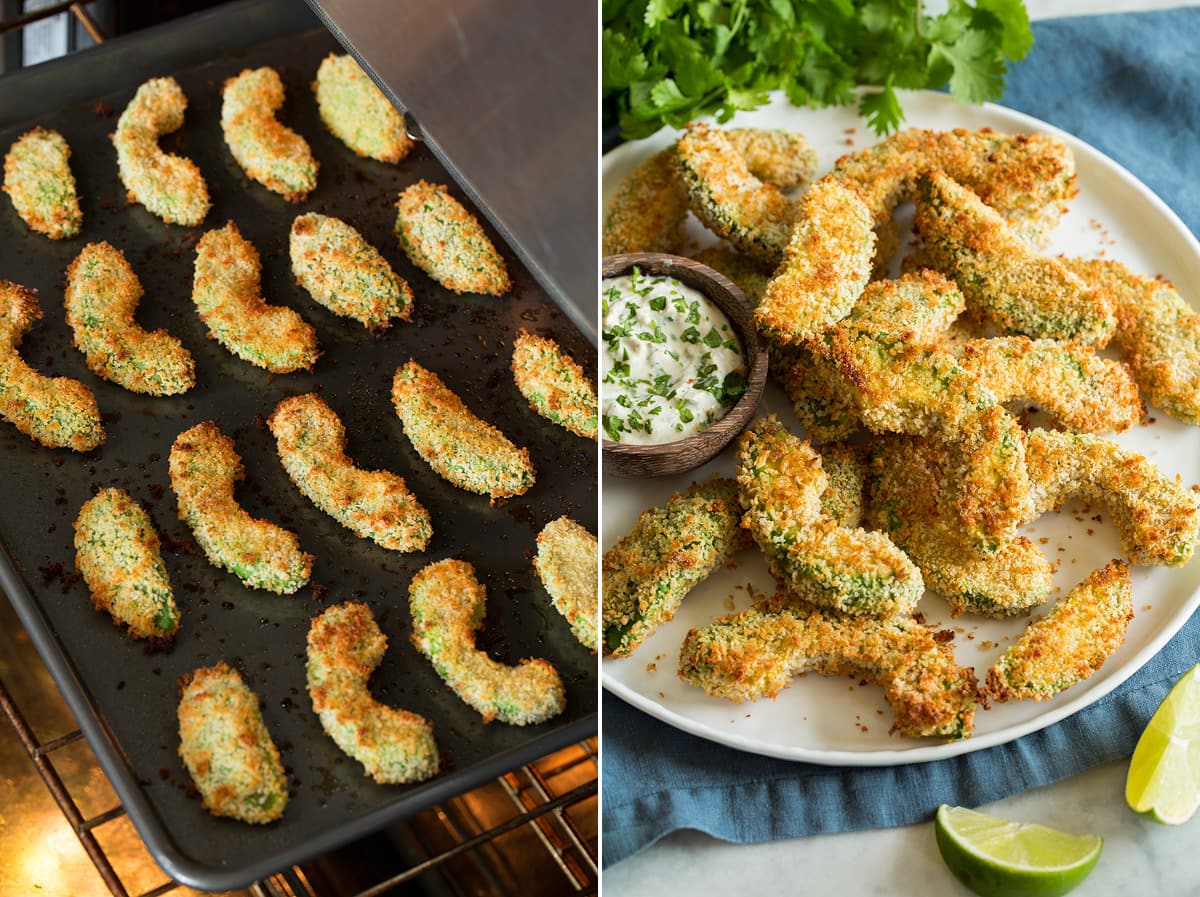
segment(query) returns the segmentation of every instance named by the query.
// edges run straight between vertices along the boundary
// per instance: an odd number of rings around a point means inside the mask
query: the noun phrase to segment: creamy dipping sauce
[[[602,423],[607,439],[626,444],[664,444],[705,430],[728,412],[746,390],[746,365],[738,337],[727,316],[708,297],[671,277],[642,274],[635,268],[630,275],[603,280],[601,289],[603,350],[601,366]]]

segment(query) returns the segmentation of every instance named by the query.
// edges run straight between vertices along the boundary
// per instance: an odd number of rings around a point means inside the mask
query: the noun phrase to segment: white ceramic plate
[[[695,735],[750,752],[831,765],[888,765],[944,758],[1000,744],[1059,721],[1104,696],[1147,662],[1188,619],[1200,601],[1200,560],[1180,569],[1133,567],[1135,615],[1124,644],[1093,677],[1046,702],[1012,702],[977,712],[974,736],[954,743],[889,735],[893,717],[878,688],[843,677],[825,678],[812,674],[798,678],[776,699],[741,705],[708,696],[677,677],[678,650],[687,631],[772,593],[774,585],[756,549],[738,555],[735,569],[718,571],[688,595],[674,620],[658,629],[630,658],[603,662],[603,682],[610,691],[655,717]],[[908,126],[940,129],[992,127],[1007,133],[1050,131],[1064,137],[1076,155],[1080,192],[1046,252],[1091,257],[1103,255],[1123,261],[1135,271],[1166,276],[1177,284],[1200,283],[1200,245],[1174,213],[1131,174],[1090,146],[1038,120],[998,106],[967,107],[937,92],[916,92],[902,96]],[[1055,595],[1064,594],[1091,571],[1122,553],[1107,512],[1072,502],[1059,513],[1047,515],[1023,530],[1058,564]],[[812,110],[794,108],[782,96],[764,108],[737,116],[735,125],[795,129],[805,134],[820,154],[823,173],[840,154],[877,142],[851,108]],[[674,492],[715,473],[734,474],[733,448],[691,475],[652,480],[603,479],[603,546],[605,550],[631,530],[641,510],[664,503]],[[1030,617],[995,622],[965,615],[953,620],[943,600],[927,594],[918,607],[930,623],[957,631],[954,643],[958,660],[981,676],[1030,621]],[[1168,474],[1179,474],[1187,484],[1200,482],[1200,431],[1150,409],[1152,422],[1115,437],[1123,445],[1146,455]],[[668,145],[677,135],[664,131],[647,140],[622,145],[603,158],[604,207],[631,166]],[[801,430],[784,395],[772,384],[764,397],[761,413],[776,412],[795,433]],[[699,245],[716,241],[693,220],[688,224]]]

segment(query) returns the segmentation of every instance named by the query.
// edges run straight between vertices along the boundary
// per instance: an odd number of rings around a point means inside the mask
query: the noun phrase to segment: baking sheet
[[[596,446],[535,416],[517,391],[508,368],[513,338],[521,327],[553,337],[586,368],[595,369],[595,350],[508,251],[504,252],[516,287],[507,297],[457,296],[441,288],[407,262],[392,233],[396,193],[419,178],[450,183],[447,172],[421,147],[397,167],[360,159],[323,129],[308,85],[324,55],[339,48],[327,31],[315,29],[270,40],[182,70],[160,69],[178,78],[190,102],[184,127],[162,144],[195,160],[207,179],[215,203],[201,229],[167,225],[125,199],[108,136],[142,77],[137,73],[122,89],[63,106],[48,88],[37,120],[0,131],[3,148],[34,123],[61,130],[70,144],[85,217],[80,237],[54,243],[26,229],[6,199],[0,202],[0,276],[37,289],[45,317],[25,339],[21,354],[43,374],[76,377],[94,390],[105,419],[108,442],[88,456],[36,446],[7,423],[0,424],[0,467],[6,486],[0,505],[0,582],[18,610],[151,852],[169,874],[194,888],[230,889],[321,852],[596,731],[596,663],[549,604],[531,564],[538,530],[564,513],[596,532]],[[418,786],[377,786],[323,734],[305,691],[304,640],[310,618],[328,605],[353,598],[369,603],[389,641],[388,654],[371,682],[377,698],[431,718],[442,753],[443,774]],[[557,719],[528,729],[488,724],[450,692],[409,642],[408,582],[421,566],[447,556],[470,560],[489,589],[488,614],[479,644],[508,662],[536,655],[553,661],[567,685],[567,711]],[[204,811],[176,754],[176,681],[185,671],[223,659],[238,667],[261,699],[264,719],[283,755],[292,795],[283,820],[261,828],[214,818]],[[264,421],[280,398],[318,389],[347,425],[349,455],[361,466],[399,472],[433,516],[435,534],[427,552],[400,556],[358,538],[304,500],[283,471]],[[178,432],[209,418],[234,438],[248,475],[236,493],[250,512],[293,529],[315,560],[311,585],[289,598],[251,590],[205,560],[178,515],[166,468],[170,445]],[[61,303],[65,268],[85,243],[103,239],[123,250],[146,289],[137,320],[146,328],[166,327],[196,358],[198,387],[178,398],[136,396],[91,374],[71,342]],[[74,568],[71,523],[83,502],[103,485],[124,487],[147,508],[160,532],[183,623],[170,651],[155,653],[119,632],[106,615],[94,610]],[[275,376],[234,358],[208,337],[189,300],[195,242],[204,231],[233,219],[262,254],[264,293],[268,301],[293,307],[316,328],[323,354],[312,372]],[[531,492],[496,507],[441,480],[412,450],[390,405],[391,374],[411,357],[437,372],[472,408],[530,451],[539,476]],[[360,230],[414,288],[414,319],[377,336],[319,306],[293,281],[286,251],[293,216],[310,210],[342,217]],[[294,206],[246,178],[225,148],[219,127],[220,85],[244,67],[279,67],[289,95],[281,118],[307,138],[322,166],[316,192]],[[70,65],[86,78],[86,54],[46,66],[48,86]],[[151,36],[120,41],[136,57],[151,52]],[[246,4],[255,23],[284,4]],[[102,49],[109,78],[121,59],[112,43]],[[22,74],[23,91],[40,84],[32,69]],[[232,8],[226,34],[237,32],[238,7]]]

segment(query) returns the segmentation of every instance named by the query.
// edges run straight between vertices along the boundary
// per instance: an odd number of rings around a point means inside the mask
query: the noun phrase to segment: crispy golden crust
[[[926,587],[945,599],[956,617],[964,611],[988,617],[1003,617],[1022,613],[1046,600],[1052,588],[1052,566],[1043,553],[1029,540],[1021,535],[1004,544],[994,555],[980,556],[963,536],[954,503],[959,490],[957,460],[953,449],[933,439],[891,436],[873,441],[867,524],[889,536],[920,568]]]
[[[1200,315],[1182,297],[1168,280],[1138,276],[1119,262],[1104,260],[1063,259],[1063,264],[1096,290],[1110,297],[1116,309],[1118,326],[1113,338],[1136,381],[1154,406],[1187,423],[1200,426]]]
[[[795,604],[783,595],[750,610],[716,619],[703,628],[692,628],[681,648],[679,676],[711,695],[741,702],[776,696],[796,676],[812,670],[822,675],[849,675],[866,678],[883,688],[896,717],[892,729],[905,737],[970,737],[977,701],[974,669],[957,666],[951,646],[938,640],[933,632],[907,617],[884,618],[844,615]]]
[[[171,485],[178,499],[180,519],[187,523],[211,563],[237,575],[246,586],[290,595],[306,584],[311,572],[313,556],[301,551],[298,538],[294,533],[248,514],[234,499],[234,483],[244,478],[244,469],[231,439],[223,435],[213,421],[206,421],[183,432],[173,442],[169,460]]]
[[[1190,560],[1200,535],[1200,497],[1177,478],[1170,479],[1142,455],[1121,448],[1116,442],[1100,437],[1036,429],[1029,432],[1026,458],[1030,482],[1032,505],[1028,521],[1063,504],[1076,496],[1105,506],[1118,530],[1123,551],[1134,565],[1182,566]]]
[[[523,659],[517,666],[505,666],[475,647],[475,634],[482,624],[485,613],[486,589],[477,581],[472,564],[452,558],[427,565],[413,577],[409,593],[413,624],[412,642],[433,664],[435,669],[455,694],[480,713],[486,723],[495,719],[511,725],[529,725],[543,722],[561,713],[565,707],[565,691],[559,674],[548,661],[538,658]]]
[[[740,437],[738,448],[738,494],[745,513],[741,524],[748,529],[766,557],[772,574],[787,593],[821,607],[845,613],[887,617],[910,612],[925,589],[918,568],[884,535],[842,525],[824,509],[830,482],[823,469],[821,458],[807,443],[790,434],[773,415],[759,420]]]
[[[149,515],[126,491],[115,488],[104,488],[83,505],[74,523],[76,565],[88,587],[94,606],[109,613],[115,623],[125,626],[131,635],[138,638],[171,640],[179,628],[179,618],[167,570],[161,558],[159,539]]]
[[[319,166],[304,138],[280,122],[275,115],[284,103],[285,89],[277,71],[269,66],[253,70],[247,69],[225,82],[222,91],[221,125],[225,140],[233,156],[249,177],[291,202],[302,202],[316,186]]]
[[[435,373],[411,360],[396,370],[392,392],[394,407],[403,425],[404,432],[420,456],[443,478],[462,489],[490,496],[493,500],[520,495],[527,491],[535,482],[535,472],[527,449],[519,449],[496,428],[472,414],[459,397],[448,388]]]
[[[197,166],[190,159],[164,152],[158,145],[159,138],[180,129],[188,102],[178,83],[171,77],[152,79],[142,84],[120,117],[113,138],[117,153],[119,174],[131,201],[140,203],[167,223],[196,226],[202,223],[211,205],[207,185]]]
[[[1033,403],[1048,413],[1058,426],[1077,432],[1097,433],[1122,431],[1142,421],[1145,411],[1135,382],[1125,365],[1099,356],[1091,346],[1053,340],[1031,340],[1025,337],[1002,337],[990,339],[968,339],[959,347],[959,360],[964,369],[976,375],[1001,403],[1023,400]]]
[[[3,190],[8,194],[19,216],[33,230],[55,240],[76,236],[81,228],[83,216],[79,206],[75,180],[69,165],[71,150],[64,137],[56,131],[38,126],[25,133],[14,143],[5,157]]]
[[[312,85],[322,121],[330,131],[358,155],[389,163],[398,163],[407,156],[415,144],[408,135],[402,117],[351,56],[331,53],[320,65]]]
[[[513,287],[503,259],[476,218],[448,192],[447,187],[420,180],[400,193],[397,204],[396,232],[400,245],[410,260],[441,285],[457,293],[474,293],[502,296]]]
[[[543,417],[584,438],[595,439],[597,435],[598,401],[591,382],[581,367],[552,340],[534,335],[522,329],[514,343],[511,367],[516,384],[520,392],[530,402],[530,407]]]
[[[605,217],[603,228],[602,251],[604,256],[632,252],[658,252],[675,253],[682,247],[684,240],[683,226],[688,212],[687,196],[676,174],[675,146],[671,146],[635,166],[621,182]]]
[[[236,670],[219,661],[214,667],[197,669],[181,678],[178,717],[180,741],[179,754],[201,795],[204,808],[214,815],[259,824],[275,821],[283,815],[288,799],[288,787],[279,752],[263,722],[257,696],[247,687]]]
[[[534,566],[556,609],[569,623],[577,639],[594,653],[598,652],[598,598],[599,556],[597,539],[584,527],[564,515],[548,523],[538,534]]]
[[[993,554],[1012,538],[1029,501],[1024,458],[1024,435],[1017,421],[1003,409],[976,376],[962,367],[951,349],[937,342],[963,307],[962,294],[942,276],[927,270],[892,281],[878,281],[869,285],[851,315],[826,333],[821,351],[828,354],[852,390],[862,420],[872,432],[931,436],[956,447],[961,488],[955,504],[965,532],[979,551]]]
[[[633,530],[605,553],[602,559],[602,623],[604,630],[603,653],[619,657],[628,656],[663,623],[671,620],[688,592],[750,543],[748,534],[738,525],[743,510],[738,502],[736,483],[731,479],[716,478],[674,495],[662,508],[651,508],[641,514]]]
[[[306,639],[306,676],[308,693],[324,730],[345,753],[362,764],[367,774],[382,785],[425,781],[439,772],[439,757],[431,723],[415,713],[382,704],[371,696],[367,681],[386,653],[387,641],[366,604],[352,601],[330,607],[312,620]]]
[[[195,386],[194,360],[182,343],[163,329],[148,332],[135,323],[134,316],[144,290],[123,253],[106,242],[86,245],[68,268],[65,301],[67,323],[72,328],[75,346],[85,355],[89,369],[98,375],[131,391],[152,395],[178,395]]]
[[[241,235],[236,225],[231,221],[223,228],[207,232],[197,244],[192,297],[200,316],[213,338],[238,357],[276,374],[310,369],[320,355],[314,330],[291,308],[266,304],[261,295],[261,260],[255,247]]]
[[[1004,332],[1039,338],[1074,340],[1103,347],[1112,336],[1116,323],[1111,302],[1105,294],[1091,289],[1058,259],[1042,256],[1014,235],[1002,217],[968,189],[939,171],[923,176],[918,184],[912,230],[923,242],[924,257],[938,269],[958,282],[970,313]]]
[[[767,286],[771,279],[771,268],[753,258],[738,251],[726,243],[722,243],[691,253],[691,258],[721,273],[741,289],[747,300],[756,307],[762,302]]]
[[[745,161],[747,167],[752,175],[785,191],[804,187],[810,181],[818,166],[818,156],[802,133],[780,129],[734,128],[723,132],[733,148]]]
[[[692,122],[676,146],[677,174],[687,194],[690,206],[701,222],[742,251],[766,263],[775,264],[783,257],[795,215],[794,205],[776,185],[762,181],[752,173],[745,159],[738,153],[724,131],[699,122]]]
[[[0,415],[36,442],[51,448],[67,448],[81,452],[92,451],[105,441],[105,433],[94,395],[84,384],[66,377],[49,378],[37,373],[19,357],[18,348],[23,337],[42,316],[35,291],[15,283],[0,280]]]
[[[1046,700],[1092,675],[1123,643],[1133,612],[1131,579],[1128,566],[1122,560],[1114,560],[1107,565],[1093,572],[1054,607],[1047,616],[1029,626],[1017,642],[1011,646],[988,672],[981,694],[986,698],[1002,702],[1021,699]]]
[[[875,240],[870,212],[855,193],[830,178],[823,178],[802,195],[796,206],[795,226],[783,254],[783,263],[768,285],[762,302],[755,311],[754,320],[757,327],[772,339],[787,344],[800,344],[817,335],[849,313],[870,279]]]
[[[776,378],[792,403],[794,412],[809,438],[816,444],[831,442],[847,438],[863,428],[853,385],[844,378],[830,358],[799,346],[790,346],[772,356],[769,371]]]
[[[339,418],[317,394],[311,393],[281,400],[267,421],[285,469],[297,488],[319,508],[359,536],[373,540],[382,547],[403,552],[424,550],[433,533],[429,513],[408,489],[403,478],[388,471],[371,471],[357,468],[345,453],[345,430]]]
[[[864,513],[864,491],[867,474],[867,460],[859,446],[841,442],[833,442],[815,449],[828,483],[821,496],[822,512],[840,526],[852,528],[860,526]]]
[[[388,327],[393,319],[408,321],[411,317],[413,297],[408,282],[396,275],[384,257],[352,227],[339,219],[313,213],[297,216],[293,222],[290,234],[289,249],[293,274],[316,301],[337,315],[357,320],[369,329],[380,330]]]

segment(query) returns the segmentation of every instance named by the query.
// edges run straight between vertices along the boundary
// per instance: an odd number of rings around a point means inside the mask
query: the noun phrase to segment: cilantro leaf
[[[881,91],[863,93],[859,103],[859,114],[864,117],[871,128],[878,135],[883,136],[898,128],[905,118],[898,99],[891,85],[887,84]]]

